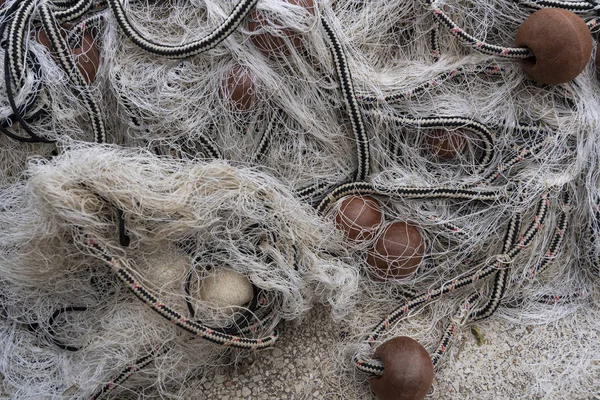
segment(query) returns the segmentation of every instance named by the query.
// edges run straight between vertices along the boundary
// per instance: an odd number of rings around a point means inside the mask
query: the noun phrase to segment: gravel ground
[[[563,381],[572,378],[565,373],[575,360],[568,359],[551,344],[573,340],[574,332],[558,323],[544,326],[513,325],[497,317],[481,322],[476,326],[478,334],[467,328],[460,332],[453,342],[452,352],[436,374],[432,391],[427,399],[576,399],[600,400],[600,355],[593,352],[581,355],[580,361],[588,361],[587,374],[593,377],[583,388]],[[181,392],[181,399],[218,399],[223,400],[246,399],[375,399],[369,392],[366,376],[358,372],[353,383],[340,390],[340,380],[331,367],[333,350],[339,343],[339,328],[335,327],[329,318],[327,310],[317,307],[301,325],[287,323],[280,326],[281,337],[274,349],[248,354],[237,365],[214,371],[210,374],[187,383]],[[550,361],[547,379],[543,384],[544,391],[531,383],[535,381],[529,365]],[[590,325],[583,339],[591,343],[600,341],[600,332]],[[0,393],[0,398],[7,398]]]
[[[453,343],[453,351],[435,377],[433,390],[427,399],[600,399],[600,369],[598,362],[600,354],[583,355],[591,359],[589,370],[597,377],[586,390],[588,394],[582,394],[580,389],[574,392],[562,389],[558,378],[567,368],[568,360],[562,360],[550,344],[558,337],[566,341],[572,333],[567,329],[561,329],[560,323],[546,326],[513,325],[503,320],[496,318],[480,322],[477,328],[480,333],[479,339],[468,327],[458,335]],[[251,355],[237,366],[222,370],[189,384],[182,398],[235,399],[365,399],[375,398],[369,392],[365,377],[358,374],[356,386],[340,389],[339,381],[328,366],[331,362],[330,352],[339,341],[336,335],[339,330],[330,323],[326,309],[316,308],[303,324],[297,326],[292,324],[282,325],[280,338],[276,348]],[[529,370],[529,364],[551,360],[550,375],[544,386],[545,392],[532,385],[533,377]],[[586,334],[587,340],[600,340],[597,331],[593,330]]]

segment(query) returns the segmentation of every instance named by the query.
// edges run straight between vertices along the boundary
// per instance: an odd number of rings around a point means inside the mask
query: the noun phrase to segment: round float
[[[402,336],[391,339],[385,342],[376,349],[374,357],[381,360],[384,366],[383,376],[371,378],[369,382],[372,390],[380,400],[420,400],[424,398],[432,384],[434,375],[432,361],[427,351],[421,344],[409,337]]]
[[[424,243],[418,228],[401,221],[397,221],[387,225],[377,239],[374,248],[368,252],[367,261],[377,275],[383,278],[403,278],[413,273],[418,267],[422,260],[424,252]]]
[[[592,39],[590,31],[583,19],[568,10],[553,8],[537,10],[520,26],[516,34],[515,43],[516,47],[526,47],[530,49],[534,56],[523,61],[523,68],[536,82],[547,84],[558,84],[571,81],[581,73],[590,59],[592,50]]]
[[[374,237],[376,231],[382,223],[383,219],[383,214],[379,202],[374,198],[370,196],[348,196],[341,200],[339,210],[336,215],[335,220],[336,226],[345,232],[347,238],[355,241],[370,240]]]

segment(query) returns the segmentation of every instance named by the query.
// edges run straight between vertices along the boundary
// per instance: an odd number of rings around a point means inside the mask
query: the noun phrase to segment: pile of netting
[[[275,327],[279,321],[296,319],[305,314],[315,299],[331,305],[334,315],[352,303],[357,284],[358,267],[346,264],[341,237],[331,226],[315,218],[314,209],[297,201],[288,189],[272,177],[248,167],[235,167],[223,161],[186,162],[141,151],[127,151],[104,146],[74,145],[50,162],[38,158],[28,169],[28,180],[2,190],[2,233],[2,308],[5,321],[2,326],[3,374],[16,396],[41,397],[64,392],[68,382],[80,389],[76,395],[90,396],[99,382],[107,382],[125,368],[128,373],[134,360],[162,355],[160,363],[145,369],[144,386],[161,386],[170,381],[185,381],[189,375],[226,361],[225,348],[256,349],[271,347],[277,338]],[[248,278],[252,284],[251,301],[247,307],[224,307],[215,305],[202,291],[202,282],[227,270]],[[177,362],[189,354],[197,355],[192,368],[178,366]],[[126,225],[126,235],[118,230],[120,215]],[[120,245],[125,236],[129,246]],[[240,290],[236,280],[229,284]],[[335,258],[323,252],[336,253]],[[229,281],[217,280],[223,286]]]
[[[598,76],[592,57],[574,81],[557,85],[539,84],[524,73],[519,60],[533,56],[527,48],[514,47],[515,31],[536,9],[558,7],[577,13],[595,34],[596,2],[487,0],[333,1],[314,3],[310,0],[156,1],[23,0],[4,3],[1,20],[3,77],[0,94],[0,227],[0,367],[4,392],[19,398],[121,396],[125,391],[168,397],[173,389],[201,371],[238,360],[239,352],[274,346],[278,322],[301,319],[315,302],[327,305],[346,337],[328,356],[337,370],[341,395],[357,398],[369,394],[368,377],[384,374],[385,366],[373,356],[378,345],[398,335],[410,336],[426,348],[436,369],[444,366],[455,333],[472,323],[492,316],[524,324],[558,323],[577,332],[582,318],[593,325],[599,318],[597,280],[600,263],[600,99]],[[533,365],[530,393],[575,393],[585,397],[600,391],[589,367],[600,346],[571,342],[556,348],[572,361],[557,385],[549,385],[544,376],[554,371],[550,362]],[[397,274],[381,240],[395,223],[419,239],[402,257],[412,264],[409,272]],[[355,198],[376,204],[379,217],[371,232],[356,234],[343,223],[346,200]],[[247,283],[248,298],[233,307],[215,303],[201,288],[211,279],[242,293],[241,285],[216,279],[224,270]]]

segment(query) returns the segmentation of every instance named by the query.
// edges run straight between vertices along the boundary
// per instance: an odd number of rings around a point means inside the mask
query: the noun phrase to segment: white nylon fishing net
[[[36,57],[40,73],[28,67],[22,90],[15,91],[15,102],[21,105],[41,81],[39,98],[27,116],[44,107],[46,115],[29,123],[35,134],[60,144],[21,143],[0,135],[0,362],[4,391],[19,399],[69,395],[88,397],[148,353],[153,360],[115,388],[114,396],[174,396],[178,388],[203,371],[239,360],[239,350],[230,350],[191,336],[167,321],[132,294],[88,242],[91,237],[151,292],[178,312],[214,326],[229,326],[251,318],[240,310],[232,316],[195,296],[202,280],[224,267],[248,278],[263,293],[254,297],[260,304],[250,312],[263,322],[248,337],[268,335],[279,321],[301,319],[316,301],[328,306],[344,338],[324,355],[332,373],[335,396],[369,398],[368,374],[358,371],[352,361],[355,352],[368,359],[378,343],[399,335],[411,336],[434,355],[451,320],[457,327],[435,370],[440,383],[463,377],[451,367],[460,361],[452,344],[461,341],[471,324],[464,302],[472,292],[480,293],[468,308],[477,310],[493,296],[497,269],[507,269],[506,290],[492,318],[523,325],[554,324],[576,335],[547,344],[556,348],[557,359],[539,359],[528,353],[530,384],[520,395],[559,398],[566,393],[579,398],[600,394],[592,357],[600,350],[581,327],[598,324],[597,268],[600,251],[598,212],[600,107],[598,76],[592,60],[573,82],[551,86],[538,84],[524,74],[518,60],[483,54],[461,43],[458,33],[439,23],[431,10],[437,7],[459,27],[482,42],[510,49],[518,26],[537,8],[535,1],[329,1],[316,3],[313,10],[280,0],[260,0],[255,7],[265,25],[254,31],[246,17],[234,32],[208,52],[175,60],[148,52],[126,37],[113,12],[100,5],[75,22],[91,31],[103,57],[95,81],[84,89],[98,104],[109,142],[124,148],[92,144],[89,113],[57,60],[35,39],[36,23],[26,24],[26,48]],[[334,224],[339,202],[322,216],[314,208],[335,186],[352,180],[360,165],[361,144],[368,149],[367,177],[382,208],[385,222],[402,221],[419,228],[425,253],[416,273],[401,279],[379,279],[365,259],[378,237],[358,243],[346,240]],[[123,2],[125,15],[141,35],[157,43],[176,45],[209,35],[234,9],[230,1]],[[426,295],[470,277],[500,259],[512,216],[522,218],[513,245],[526,242],[513,258],[504,260],[492,272],[430,300]],[[443,198],[410,198],[410,187],[489,191],[495,195],[482,201],[453,194]],[[427,299],[390,325],[370,346],[364,340],[387,314],[422,294]],[[256,46],[258,38],[284,45],[279,52],[265,53]],[[232,88],[244,82],[242,106],[232,99]],[[358,139],[354,113],[363,121],[366,140]],[[0,99],[0,118],[13,113],[7,99]],[[346,95],[350,78],[343,69],[351,73],[356,110]],[[597,4],[577,14],[591,22]],[[443,156],[444,137],[459,150]],[[530,226],[534,233],[528,242],[522,237]],[[345,67],[335,47],[348,59]],[[324,23],[336,39],[333,44]]]

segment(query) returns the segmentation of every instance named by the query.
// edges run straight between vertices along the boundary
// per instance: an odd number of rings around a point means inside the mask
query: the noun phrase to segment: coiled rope
[[[108,0],[108,4],[116,21],[121,29],[130,40],[145,51],[160,56],[176,59],[188,58],[205,52],[215,47],[233,33],[259,1],[257,0],[242,0],[238,2],[231,13],[221,24],[205,37],[191,42],[180,45],[167,45],[155,42],[143,36],[131,23],[120,0]]]
[[[373,184],[364,182],[355,182],[340,185],[328,193],[324,199],[319,204],[316,209],[322,215],[326,214],[333,206],[338,201],[342,198],[349,195],[378,195],[387,196],[393,199],[446,199],[465,200],[492,201],[501,199],[506,197],[509,191],[484,188],[483,187],[473,188],[424,187],[395,187],[391,188],[377,187]]]

